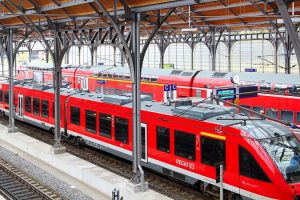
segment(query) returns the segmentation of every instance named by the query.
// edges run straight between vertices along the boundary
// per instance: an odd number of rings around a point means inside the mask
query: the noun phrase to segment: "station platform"
[[[17,154],[18,154],[25,159],[57,177],[59,179],[63,179],[63,181],[67,182],[86,193],[95,199],[112,199],[112,192],[115,188],[120,191],[120,197],[123,197],[123,200],[154,200],[158,199],[163,200],[168,200],[169,198],[150,189],[145,192],[134,192],[132,184],[126,179],[107,170],[88,162],[68,153],[58,154],[54,154],[51,150],[51,146],[20,132],[12,133],[8,133],[8,128],[0,123],[0,145]]]

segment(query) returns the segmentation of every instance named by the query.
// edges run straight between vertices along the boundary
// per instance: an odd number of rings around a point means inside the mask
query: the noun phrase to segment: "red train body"
[[[235,114],[237,109],[206,104],[199,104],[191,109],[189,105],[175,107],[149,101],[147,96],[142,96],[141,114],[142,130],[142,164],[147,167],[190,184],[200,184],[200,189],[208,189],[216,184],[216,165],[223,164],[225,168],[224,175],[224,186],[227,194],[233,193],[256,199],[277,199],[292,200],[300,197],[300,167],[291,172],[291,163],[300,149],[300,144],[293,131],[281,125],[265,120],[258,120],[254,121],[243,115]],[[61,93],[61,128],[67,128],[68,136],[80,137],[88,144],[126,159],[131,159],[132,142],[131,97],[93,93],[82,93],[72,89],[62,88]],[[26,83],[24,84],[16,84],[14,88],[15,96],[14,103],[16,107],[16,118],[50,130],[54,125],[53,104],[54,100],[53,89],[47,86],[40,86]],[[0,106],[2,111],[7,112],[7,98],[8,84],[1,84]],[[229,125],[235,122],[241,122],[241,125]],[[182,114],[187,109],[191,110]]]
[[[195,71],[169,70],[155,69],[144,69],[142,74],[141,93],[149,95],[156,101],[160,102],[164,102],[169,99],[173,99],[185,97],[197,97],[208,98],[213,88],[224,86],[232,86],[230,79],[235,73],[223,73],[217,72]],[[297,124],[300,124],[300,81],[298,77],[290,75],[284,75],[276,74],[276,75],[252,73],[238,73],[241,77],[242,83],[256,84],[260,92],[257,98],[245,99],[240,99],[238,104],[255,111],[261,111],[268,115],[279,119]],[[85,67],[75,70],[75,68],[63,69],[62,71],[63,81],[70,83],[73,88],[82,88],[94,92],[110,94],[118,94],[131,93],[132,86],[128,69],[123,67],[101,66],[96,67]],[[52,82],[52,71],[44,71],[44,77],[43,82],[48,83]],[[22,80],[24,79],[24,73],[29,77],[34,77],[33,72],[24,72],[19,74]],[[170,91],[165,91],[165,86],[176,85],[176,90]]]

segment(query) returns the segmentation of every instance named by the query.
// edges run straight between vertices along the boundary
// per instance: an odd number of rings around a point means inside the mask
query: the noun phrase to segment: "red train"
[[[254,119],[242,114],[237,114],[236,108],[199,103],[193,106],[190,100],[178,100],[175,106],[149,101],[149,96],[143,95],[141,106],[142,162],[143,166],[188,183],[197,186],[202,190],[215,190],[218,185],[216,181],[216,165],[223,164],[225,168],[224,173],[224,185],[226,197],[246,197],[256,199],[280,199],[289,200],[300,199],[300,166],[299,162],[300,148],[299,139],[295,133],[300,133],[282,125],[263,119]],[[93,146],[131,161],[132,139],[131,97],[96,93],[86,93],[64,88],[61,91],[61,125],[67,124],[67,135],[84,139],[86,144]],[[49,130],[54,127],[54,100],[53,87],[24,83],[14,85],[15,101],[17,119],[31,123]],[[7,104],[8,84],[0,84],[0,106],[2,111],[7,112]]]
[[[298,76],[291,75],[277,74],[243,73],[234,73],[230,72],[226,73],[202,71],[194,71],[166,69],[149,69],[145,68],[142,73],[141,92],[143,94],[149,95],[156,101],[161,102],[178,98],[187,97],[200,97],[205,98],[209,97],[212,89],[223,86],[232,86],[231,78],[236,74],[239,75],[241,84],[257,84],[260,93],[257,98],[245,99],[240,99],[238,103],[242,106],[250,109],[254,111],[263,112],[267,115],[285,121],[300,124],[300,81]],[[75,88],[81,88],[95,92],[109,94],[122,94],[131,92],[132,86],[128,69],[124,67],[104,66],[92,66],[81,67],[77,69],[73,67],[64,66],[62,72],[64,82],[69,83]],[[44,81],[35,81],[38,82],[52,82],[52,71],[44,71]],[[174,91],[170,86],[175,86]],[[37,74],[41,73],[38,70]]]

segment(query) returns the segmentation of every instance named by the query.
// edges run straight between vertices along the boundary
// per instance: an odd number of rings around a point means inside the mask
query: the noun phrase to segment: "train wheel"
[[[75,146],[79,146],[79,143],[78,138],[80,137],[74,137],[73,139],[73,143]]]
[[[51,127],[49,131],[50,131],[50,133],[54,134],[54,127]]]
[[[229,200],[242,200],[241,196],[238,194],[232,193],[228,193],[227,198]]]
[[[84,141],[81,137],[78,136],[74,138],[73,142],[75,146],[80,147],[84,146],[85,142]]]

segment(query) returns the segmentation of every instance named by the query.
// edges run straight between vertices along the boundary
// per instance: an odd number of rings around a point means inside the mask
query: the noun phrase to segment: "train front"
[[[300,200],[300,142],[298,133],[285,127],[281,126],[277,124],[279,126],[272,126],[272,131],[264,131],[269,133],[267,139],[263,139],[259,140],[260,143],[264,148],[277,166],[289,187],[290,189],[289,193],[291,192],[295,200]],[[268,125],[264,127],[268,129]]]

